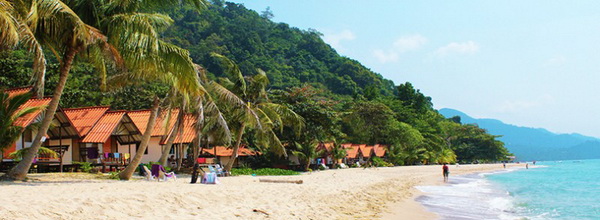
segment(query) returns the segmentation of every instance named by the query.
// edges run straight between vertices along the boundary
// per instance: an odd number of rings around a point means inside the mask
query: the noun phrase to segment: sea
[[[431,211],[438,214],[441,219],[450,219],[454,220],[469,219],[529,219],[533,220],[544,219],[600,219],[600,160],[571,160],[569,161],[537,161],[535,169],[531,165],[529,169],[521,168],[506,169],[492,173],[482,173],[459,176],[450,175],[449,184],[434,186],[417,186],[425,194],[415,199]],[[450,169],[461,169],[451,166]]]

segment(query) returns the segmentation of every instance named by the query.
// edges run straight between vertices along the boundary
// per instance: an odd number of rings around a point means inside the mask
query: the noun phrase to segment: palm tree
[[[23,156],[23,160],[10,170],[6,175],[7,178],[20,180],[25,178],[28,171],[35,156],[42,144],[41,140],[47,132],[58,107],[59,102],[75,57],[82,51],[96,51],[96,53],[87,53],[89,58],[95,58],[99,60],[102,57],[110,56],[112,60],[119,61],[119,57],[107,42],[105,36],[96,29],[86,24],[65,4],[58,0],[50,0],[48,1],[22,1],[31,4],[31,11],[32,16],[28,16],[30,30],[34,30],[35,38],[36,42],[43,42],[44,46],[52,51],[60,62],[59,71],[59,78],[51,101],[42,120],[38,131],[31,145],[31,150],[27,151]]]
[[[44,87],[44,81],[46,66],[46,61],[42,46],[37,40],[34,31],[39,20],[39,16],[45,13],[38,13],[38,9],[42,8],[34,7],[38,4],[33,1],[14,1],[0,0],[0,31],[0,48],[14,48],[18,45],[21,45],[28,49],[33,56],[33,67],[36,95],[39,97],[43,97]]]
[[[213,57],[219,60],[227,77],[221,79],[223,86],[228,89],[244,101],[246,104],[245,108],[236,108],[231,111],[233,119],[230,123],[236,134],[236,140],[231,158],[225,167],[226,172],[231,170],[237,158],[242,139],[246,129],[251,129],[255,131],[256,143],[264,149],[268,149],[279,155],[286,155],[284,147],[275,133],[275,129],[283,130],[284,125],[292,127],[298,134],[304,125],[303,118],[287,107],[283,105],[270,102],[266,89],[269,83],[269,81],[264,71],[258,69],[256,75],[249,77],[244,77],[236,63],[221,54],[212,53]]]
[[[21,106],[27,102],[31,98],[31,93],[26,93],[15,96],[11,98],[8,94],[4,93],[0,93],[0,151],[4,152],[3,151],[15,143],[25,128],[18,126],[14,125],[16,120],[41,109],[40,107],[35,107],[21,108]],[[0,158],[0,162],[1,162],[3,158]]]
[[[330,155],[332,157],[333,161],[333,167],[335,168],[338,163],[338,160],[345,158],[347,156],[347,152],[341,145],[334,143],[331,150]]]
[[[307,171],[309,170],[310,164],[311,161],[318,156],[323,154],[323,150],[317,150],[317,145],[315,142],[311,142],[303,144],[299,144],[298,142],[295,142],[295,148],[297,149],[291,152],[298,157],[301,161],[304,166],[304,170]]]

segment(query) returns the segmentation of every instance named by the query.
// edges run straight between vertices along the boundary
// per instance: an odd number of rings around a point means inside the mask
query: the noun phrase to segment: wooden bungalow
[[[85,137],[79,142],[85,145],[85,158],[90,162],[105,166],[114,166],[123,165],[129,161],[135,154],[141,140],[142,135],[132,121],[125,111],[107,111],[102,116],[89,131]]]
[[[158,117],[155,125],[153,129],[149,144],[148,145],[147,152],[142,158],[142,163],[157,162],[160,158],[162,154],[162,149],[168,135],[173,130],[179,110],[176,109],[170,112],[170,117],[167,112],[168,111],[163,111]],[[142,135],[143,135],[146,130],[147,123],[149,119],[151,111],[149,110],[140,110],[136,111],[130,111],[126,113],[132,120],[135,125]]]
[[[189,147],[197,136],[196,127],[195,129],[196,123],[196,117],[191,114],[186,114],[184,117],[182,131],[177,134],[173,142],[173,146],[171,148],[169,152],[170,156],[175,156],[179,161],[183,162],[183,158],[187,158],[188,154],[187,152]],[[165,145],[171,135],[173,135],[174,129],[172,129],[169,133],[160,143],[161,145]]]
[[[222,166],[228,163],[230,159],[233,154],[233,149],[222,146],[215,146],[211,148],[202,148],[202,155],[215,157]],[[247,157],[251,156],[255,156],[261,153],[250,149],[245,146],[243,146],[238,149],[238,160],[234,163],[234,167],[238,167],[240,164],[244,164]]]
[[[387,153],[388,145],[376,144],[373,147],[373,155],[378,157],[384,159],[387,157]]]
[[[63,112],[59,107],[54,117],[50,128],[47,133],[43,138],[43,145],[48,148],[55,150],[59,156],[58,158],[45,155],[38,155],[35,161],[35,165],[54,166],[55,169],[59,169],[63,165],[70,165],[72,161],[73,144],[70,139],[78,136],[77,132]],[[2,160],[9,163],[14,160],[7,155],[13,152],[28,147],[30,147],[36,135],[38,130],[30,127],[32,125],[36,123],[40,123],[46,113],[45,108],[50,102],[52,98],[32,98],[19,107],[22,109],[32,107],[40,107],[43,108],[16,120],[14,124],[24,128],[21,135],[15,143],[10,147],[2,152]],[[31,87],[18,88],[5,90],[3,92],[8,93],[9,97],[13,97],[16,95],[31,92]]]
[[[346,144],[342,144],[342,147],[347,151],[347,155],[345,159],[345,163],[349,165],[354,164],[358,161],[360,146],[361,145],[348,143]]]
[[[312,162],[312,164],[325,164],[329,166],[333,164],[333,158],[331,157],[331,153],[335,143],[331,142],[323,143],[325,142],[319,142],[318,144],[317,142],[316,150],[318,151],[322,151],[322,153],[319,157],[315,158]]]

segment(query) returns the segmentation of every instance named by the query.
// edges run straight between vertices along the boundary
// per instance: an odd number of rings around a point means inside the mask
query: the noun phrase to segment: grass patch
[[[299,175],[300,173],[295,171],[276,168],[263,168],[254,170],[250,168],[234,168],[231,170],[231,174],[235,176],[242,175],[248,175],[265,176],[269,176],[288,175]]]

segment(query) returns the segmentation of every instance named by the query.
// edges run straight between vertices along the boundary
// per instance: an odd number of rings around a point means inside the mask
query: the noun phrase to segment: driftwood
[[[303,182],[303,180],[275,180],[263,179],[259,179],[259,182],[263,182],[278,183],[289,183],[302,184]]]
[[[258,209],[253,209],[253,212],[257,212],[267,215],[268,215],[270,214],[265,211]]]

